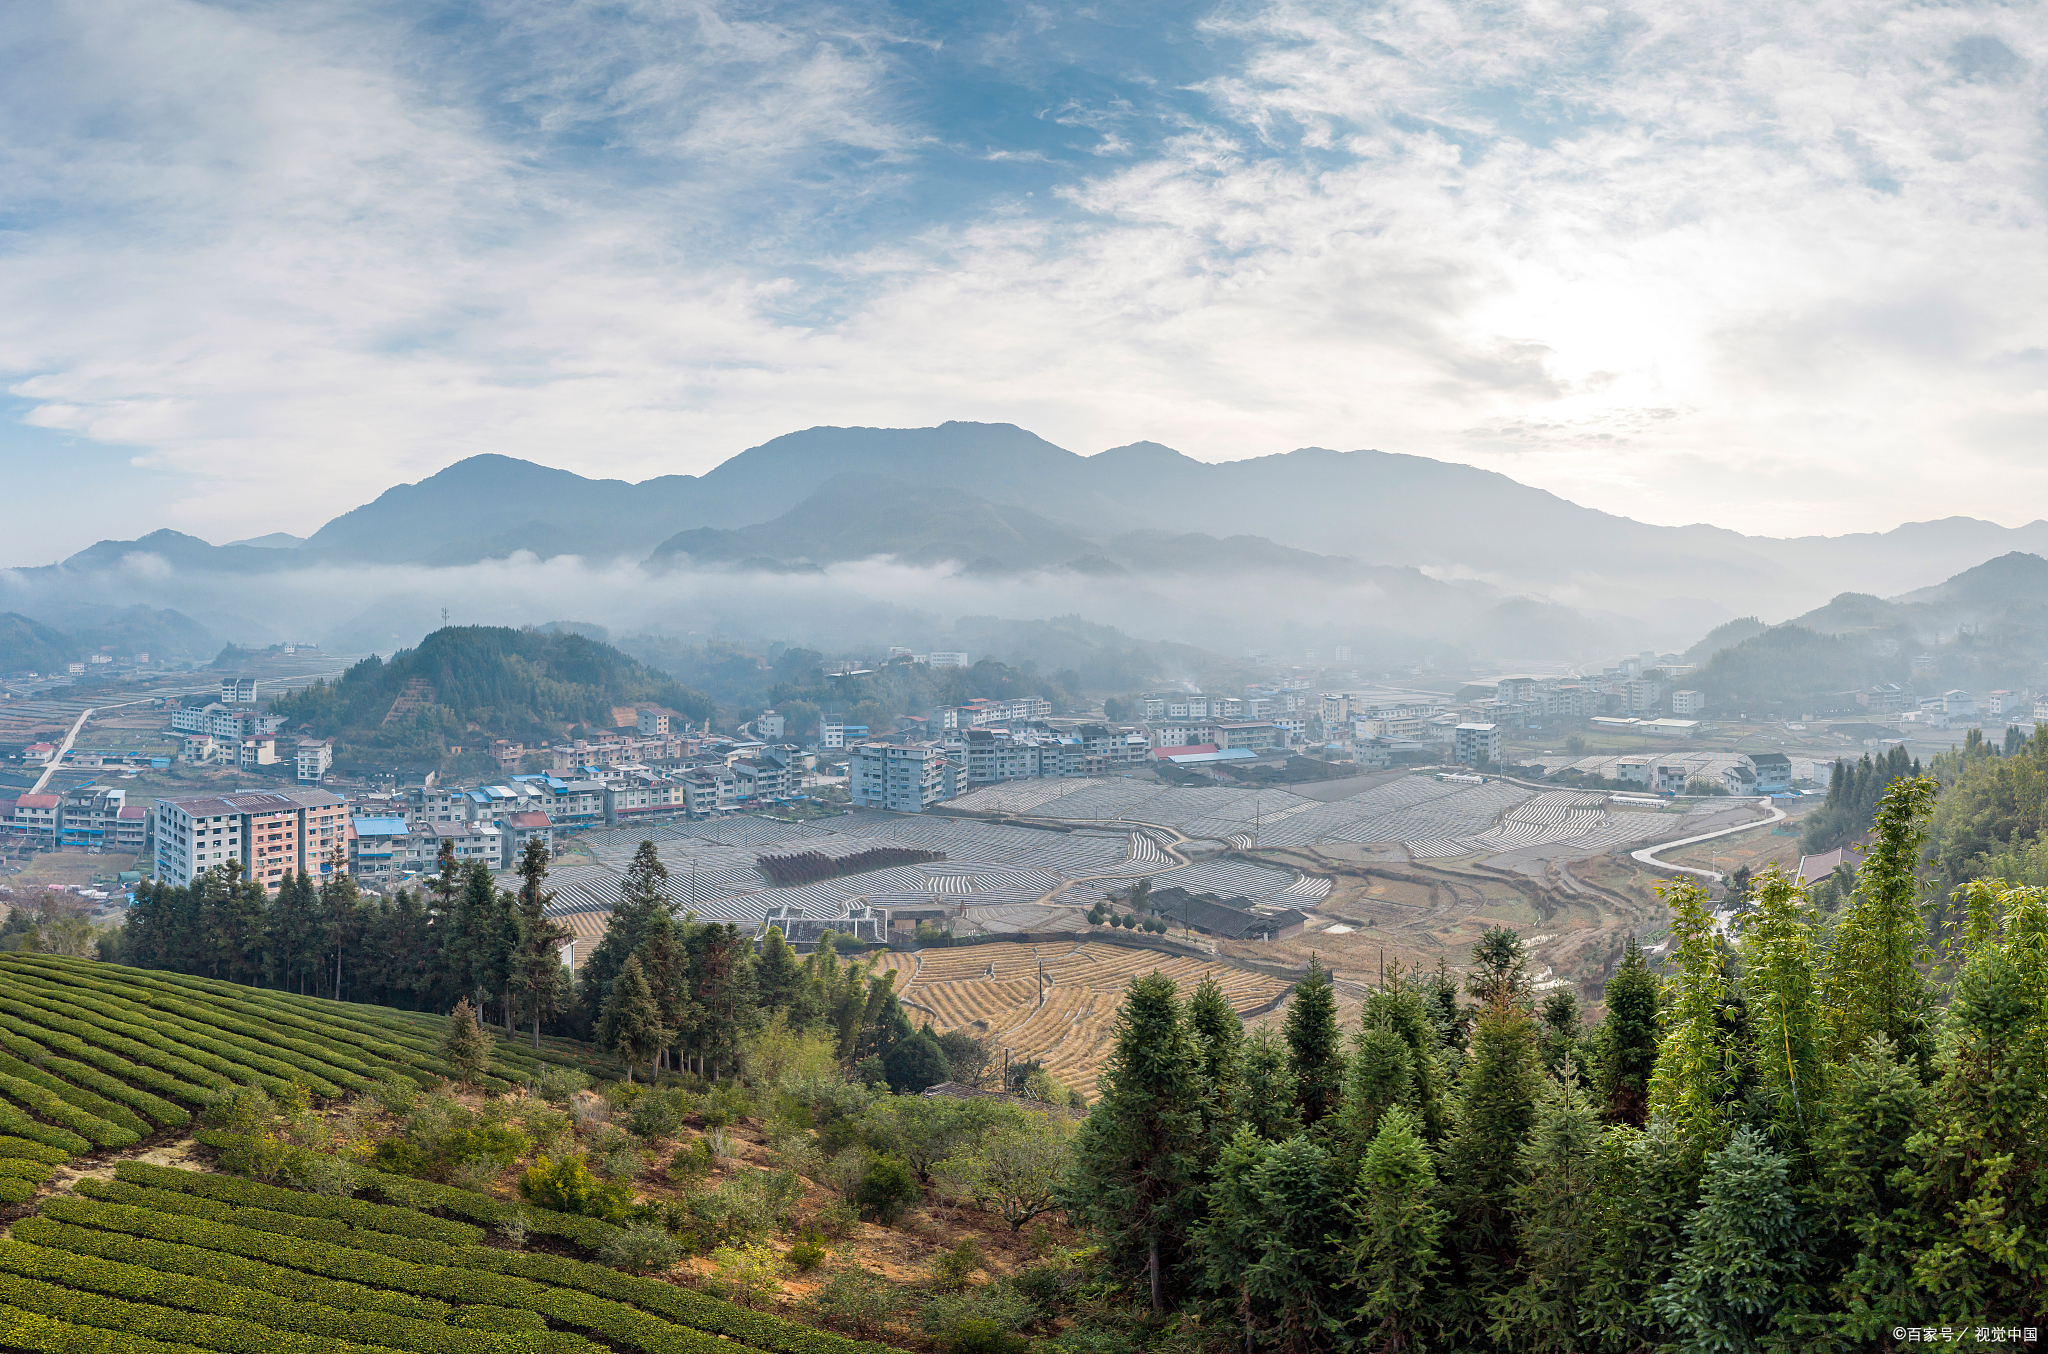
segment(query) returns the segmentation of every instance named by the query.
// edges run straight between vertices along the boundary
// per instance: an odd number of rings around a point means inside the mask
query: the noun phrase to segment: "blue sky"
[[[2017,524],[2048,504],[2048,281],[2042,110],[2048,31],[2039,4],[1239,0],[1218,4],[255,3],[18,0],[0,16],[0,464],[54,510],[16,524],[6,563],[39,563],[100,538],[170,525],[216,540],[313,527],[386,487],[483,450],[624,478],[703,470],[750,444],[814,423],[919,426],[951,418],[1017,422],[1082,453],[1149,438],[1207,459],[1366,446],[1481,464],[1614,512],[1781,534],[1864,530],[1958,512]]]

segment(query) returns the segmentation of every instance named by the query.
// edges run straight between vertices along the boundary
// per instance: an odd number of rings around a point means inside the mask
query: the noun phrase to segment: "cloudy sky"
[[[0,455],[11,491],[5,564],[42,562],[95,540],[170,525],[219,541],[281,529],[302,533],[392,484],[487,450],[622,479],[698,470],[795,427],[1011,420],[1081,453],[1148,438],[1219,461],[1313,445],[1402,451],[1479,464],[1628,516],[1780,534],[1866,530],[1958,512],[2013,524],[2048,514],[2048,243],[2043,101],[2048,32],[2040,4],[1665,2],[1224,0],[995,5],[373,0],[11,0],[0,17]]]

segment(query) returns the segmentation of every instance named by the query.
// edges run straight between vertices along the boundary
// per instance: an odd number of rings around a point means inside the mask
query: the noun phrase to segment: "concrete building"
[[[296,766],[297,778],[301,783],[318,784],[333,766],[333,744],[331,740],[319,739],[301,739],[297,745],[296,754]]]
[[[125,806],[125,790],[97,785],[84,785],[69,790],[60,796],[57,831],[57,846],[102,850],[112,848],[117,835],[116,828],[120,812]]]
[[[234,860],[241,863],[245,876],[273,890],[287,872],[303,871],[317,879],[347,870],[348,819],[344,800],[322,789],[310,788],[276,792],[266,791],[159,800],[154,808],[155,876],[179,886],[187,886],[200,874]]]
[[[895,745],[867,743],[852,748],[848,763],[848,789],[853,805],[915,814],[952,795],[948,793],[949,781],[957,785],[957,772],[938,743]]]
[[[1993,716],[2004,716],[2010,713],[2017,713],[2017,704],[2014,697],[2014,693],[2008,690],[1993,690],[1986,695],[1986,714]]]
[[[241,737],[237,742],[238,764],[242,769],[251,769],[261,766],[273,765],[277,762],[275,734],[253,734]]]
[[[1689,781],[1689,768],[1682,764],[1659,763],[1655,766],[1652,775],[1651,787],[1656,793],[1677,795],[1684,792]]]
[[[222,678],[220,685],[220,701],[224,704],[244,703],[251,704],[256,702],[258,682],[255,678],[242,677]]]
[[[928,666],[935,668],[947,667],[964,668],[970,666],[968,653],[959,651],[934,651],[928,655]]]
[[[658,707],[640,707],[636,712],[637,731],[641,737],[668,737],[671,731],[671,713]]]
[[[23,793],[16,798],[9,826],[9,836],[17,847],[43,851],[55,849],[60,818],[60,797],[56,795]]]
[[[1775,752],[1746,753],[1744,759],[1753,774],[1754,782],[1753,794],[1782,794],[1790,791],[1792,778],[1791,760],[1786,754]]]
[[[1971,693],[1960,689],[1952,689],[1941,694],[1942,711],[1951,718],[1962,716],[1972,716],[1977,713],[1975,700]]]
[[[1455,728],[1456,757],[1461,764],[1478,766],[1499,764],[1502,753],[1502,732],[1497,724],[1486,722],[1459,723]]]
[[[1705,706],[1705,698],[1702,692],[1695,690],[1674,690],[1670,695],[1671,715],[1682,718],[1687,718],[1703,713]]]
[[[1221,721],[1216,724],[1214,741],[1221,750],[1247,749],[1256,753],[1261,753],[1284,749],[1288,743],[1288,732],[1273,721]]]

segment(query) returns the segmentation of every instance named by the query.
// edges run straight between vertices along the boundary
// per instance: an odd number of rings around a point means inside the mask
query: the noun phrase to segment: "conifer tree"
[[[451,1011],[441,1039],[441,1053],[457,1071],[462,1084],[474,1086],[482,1084],[490,1059],[490,1040],[478,1024],[475,1011],[465,997]]]
[[[1546,1073],[1554,1077],[1562,1074],[1569,1063],[1576,1075],[1581,1073],[1581,1044],[1583,1033],[1578,999],[1570,987],[1561,986],[1552,989],[1545,995],[1540,1012],[1540,1055]]]
[[[556,950],[572,936],[568,927],[545,914],[554,896],[545,886],[549,865],[549,849],[539,837],[529,837],[520,860],[521,885],[517,910],[519,949],[513,971],[523,1007],[531,1022],[533,1047],[539,1049],[541,1023],[559,1014],[561,960]]]
[[[366,943],[374,918],[365,905],[353,875],[339,872],[323,884],[319,892],[320,932],[320,967],[324,975],[328,968],[327,955],[332,955],[331,994],[337,1001],[351,998],[354,971],[368,972],[391,962],[390,955],[371,957]],[[426,949],[424,937],[419,944]]]
[[[1526,1004],[1530,993],[1526,948],[1518,934],[1506,927],[1497,926],[1486,928],[1472,950],[1472,963],[1466,978],[1466,988],[1481,1006],[1498,1003]]]
[[[1657,1060],[1661,983],[1649,970],[1640,944],[1632,933],[1628,938],[1623,960],[1605,986],[1607,1013],[1598,1034],[1598,1083],[1602,1113],[1609,1122],[1641,1127],[1648,1115],[1648,1086]]]
[[[1873,1036],[1882,1036],[1896,1053],[1929,1074],[1932,1052],[1928,1020],[1933,997],[1915,964],[1925,950],[1925,927],[1918,909],[1918,858],[1937,785],[1930,777],[1910,776],[1893,781],[1880,797],[1874,819],[1874,839],[1857,874],[1857,891],[1831,938],[1820,996],[1829,1062],[1839,1063],[1864,1050]]]
[[[1235,1123],[1239,1098],[1238,1083],[1243,1040],[1242,1022],[1214,974],[1205,975],[1188,1004],[1188,1021],[1211,1100],[1212,1132],[1222,1125]]]
[[[1239,1104],[1242,1123],[1270,1142],[1284,1141],[1302,1129],[1295,1107],[1294,1087],[1285,1046],[1268,1026],[1255,1029],[1244,1041],[1241,1066]]]
[[[1155,1315],[1163,1315],[1178,1283],[1200,1198],[1196,1186],[1203,1144],[1204,1093],[1198,1055],[1172,980],[1156,972],[1134,979],[1112,1025],[1113,1047],[1100,1080],[1101,1094],[1078,1133],[1069,1197],[1070,1209],[1103,1237],[1106,1257],[1114,1269],[1143,1280]]]
[[[1354,1222],[1350,1283],[1358,1301],[1357,1311],[1365,1348],[1384,1352],[1420,1348],[1434,1324],[1431,1315],[1441,1263],[1440,1252],[1446,1216],[1435,1204],[1437,1184],[1432,1162],[1412,1114],[1398,1105],[1384,1115],[1361,1165],[1350,1209]]]
[[[1357,1033],[1348,1066],[1345,1094],[1336,1118],[1335,1151],[1340,1178],[1353,1180],[1366,1152],[1377,1135],[1382,1117],[1394,1107],[1404,1105],[1413,1109],[1418,1101],[1416,1074],[1409,1045],[1390,1029],[1367,1026]]]
[[[1337,1025],[1335,991],[1318,957],[1312,953],[1306,973],[1290,999],[1283,1027],[1294,1088],[1293,1102],[1303,1127],[1313,1129],[1322,1118],[1335,1112],[1341,1101],[1344,1071],[1342,1039]]]
[[[756,995],[764,1012],[784,1011],[798,1017],[804,979],[797,957],[779,927],[770,926],[761,943],[755,962]],[[792,1024],[804,1023],[800,1018],[793,1018]]]
[[[1500,989],[1500,996],[1479,1011],[1474,1021],[1470,1059],[1461,1080],[1455,1122],[1442,1150],[1443,1198],[1448,1211],[1457,1283],[1446,1316],[1453,1325],[1475,1334],[1484,1319],[1485,1307],[1510,1280],[1516,1255],[1512,1205],[1524,1177],[1519,1151],[1532,1126],[1541,1079],[1535,1021],[1523,1005],[1505,998],[1507,989]]]
[[[1860,1346],[1873,1347],[1895,1326],[1918,1324],[1929,1300],[1914,1279],[1915,1258],[1929,1236],[1916,1193],[1922,1156],[1916,1135],[1927,1119],[1931,1093],[1913,1069],[1898,1062],[1880,1038],[1872,1049],[1832,1069],[1827,1114],[1813,1144],[1815,1220],[1828,1224],[1834,1240],[1831,1274],[1825,1275],[1836,1311],[1835,1334]]]
[[[579,965],[579,979],[586,1011],[600,1011],[612,981],[622,969],[627,958],[640,950],[657,916],[674,917],[667,895],[668,872],[652,841],[642,841],[621,882],[622,898],[608,919],[606,932],[587,960]]]
[[[1213,1179],[1206,1192],[1206,1213],[1191,1234],[1191,1247],[1204,1287],[1219,1298],[1240,1325],[1246,1350],[1254,1348],[1264,1316],[1254,1304],[1248,1281],[1260,1249],[1266,1224],[1256,1180],[1258,1169],[1276,1144],[1242,1124],[1218,1154]]]
[[[1787,1162],[1755,1131],[1743,1126],[1708,1160],[1701,1202],[1685,1223],[1686,1242],[1672,1277],[1652,1299],[1657,1312],[1682,1334],[1680,1348],[1689,1351],[1761,1349],[1798,1285],[1807,1261],[1803,1249],[1805,1229],[1790,1182]]]
[[[1585,1096],[1576,1067],[1568,1064],[1548,1082],[1529,1138],[1519,1151],[1523,1178],[1514,1203],[1514,1220],[1519,1256],[1519,1281],[1495,1305],[1491,1335],[1500,1346],[1526,1348],[1540,1354],[1571,1354],[1583,1348],[1581,1299],[1590,1281],[1597,1236],[1593,1198],[1601,1128],[1598,1114]]]
[[[1611,1127],[1601,1139],[1592,1202],[1597,1245],[1580,1311],[1592,1345],[1602,1349],[1628,1351],[1665,1347],[1673,1334],[1653,1305],[1671,1275],[1684,1241],[1683,1225],[1696,1200],[1701,1162],[1668,1121],[1659,1119],[1640,1130],[1623,1126]]]
[[[1344,1315],[1337,1305],[1342,1267],[1343,1192],[1333,1174],[1332,1162],[1323,1147],[1302,1134],[1267,1149],[1251,1180],[1262,1225],[1256,1254],[1245,1275],[1244,1290],[1281,1347],[1297,1354],[1334,1345],[1343,1327]]]
[[[1385,982],[1366,999],[1361,1012],[1361,1027],[1384,1030],[1400,1038],[1407,1047],[1410,1078],[1411,1107],[1416,1113],[1419,1130],[1427,1141],[1438,1142],[1447,1130],[1438,1029],[1429,1016],[1424,985],[1409,977],[1397,959],[1389,968]],[[1435,988],[1434,976],[1424,979],[1427,988]]]
[[[637,955],[629,955],[611,984],[597,1022],[596,1038],[600,1047],[621,1057],[625,1063],[628,1083],[632,1080],[632,1067],[637,1062],[650,1062],[666,1040],[667,1032],[661,1027],[659,1011],[647,983]]]

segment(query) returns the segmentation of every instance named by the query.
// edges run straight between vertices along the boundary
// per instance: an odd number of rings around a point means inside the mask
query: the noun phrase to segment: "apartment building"
[[[155,876],[180,886],[188,885],[200,874],[233,860],[241,863],[245,876],[273,889],[288,872],[303,871],[317,878],[347,870],[348,819],[344,800],[318,787],[275,792],[263,791],[156,801],[154,822]]]
[[[1702,714],[1705,708],[1705,697],[1701,691],[1685,689],[1672,691],[1670,698],[1671,712],[1674,717],[1686,718]]]
[[[102,850],[112,848],[116,841],[119,816],[125,805],[125,790],[97,785],[86,785],[71,789],[59,797],[57,843],[59,847],[77,847]]]
[[[1491,765],[1500,763],[1503,747],[1502,732],[1498,724],[1487,722],[1459,723],[1455,728],[1456,760],[1465,765]]]
[[[232,710],[218,702],[202,706],[186,706],[173,711],[170,723],[173,731],[188,733],[208,733],[219,739],[232,739],[255,735],[275,735],[283,726],[283,717],[258,713],[250,710]]]
[[[258,683],[256,679],[244,677],[222,678],[220,685],[220,701],[224,704],[252,704],[256,702]]]
[[[1288,731],[1273,721],[1222,721],[1215,725],[1215,741],[1220,750],[1246,749],[1259,754],[1283,749],[1289,744]]]
[[[17,846],[38,850],[55,850],[58,829],[61,818],[60,797],[56,795],[23,793],[16,798],[9,826],[9,835]]]
[[[937,743],[898,745],[867,743],[852,748],[848,764],[848,787],[853,805],[909,813],[920,813],[927,807],[957,794],[957,769]]]

